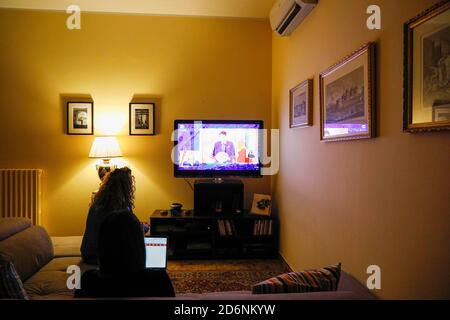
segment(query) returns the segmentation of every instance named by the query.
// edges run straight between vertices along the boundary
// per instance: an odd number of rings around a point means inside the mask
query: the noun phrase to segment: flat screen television
[[[263,121],[231,120],[175,120],[175,125],[174,172],[174,177],[202,177],[209,178],[232,177],[261,177],[261,170],[260,156],[261,152],[261,129],[263,129]]]

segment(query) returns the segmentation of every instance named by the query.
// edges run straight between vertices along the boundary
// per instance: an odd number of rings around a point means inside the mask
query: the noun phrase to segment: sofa
[[[82,272],[94,267],[82,262],[79,249],[81,237],[50,237],[45,229],[40,226],[33,226],[28,219],[0,218],[0,262],[12,262],[22,282],[29,299],[36,300],[61,300],[74,299],[72,290],[68,289],[66,284],[69,274],[65,273],[69,265],[78,265]],[[325,292],[256,295],[249,291],[202,293],[204,294],[184,294],[178,295],[174,298],[142,298],[147,299],[205,300],[371,300],[376,298],[369,290],[346,272],[342,271],[337,291]]]

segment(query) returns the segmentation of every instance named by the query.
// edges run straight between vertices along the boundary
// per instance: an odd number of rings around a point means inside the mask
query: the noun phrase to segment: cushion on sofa
[[[68,267],[72,265],[76,265],[80,266],[82,264],[82,260],[81,257],[58,257],[53,259],[38,272],[49,271],[66,271]]]
[[[23,282],[24,282],[49,262],[53,257],[53,248],[51,240],[45,229],[39,226],[34,226],[24,230],[5,239],[0,242],[0,262],[11,262],[13,263],[18,274]]]
[[[51,237],[52,242],[54,247],[54,257],[78,257],[81,255],[80,250],[82,240],[82,236],[69,236],[67,237]]]
[[[96,268],[96,266],[88,265],[82,262],[81,257],[57,257],[52,260],[24,283],[24,287],[31,300],[56,300],[64,299],[64,300],[73,298],[73,290],[67,289],[67,279],[71,274],[67,274],[67,268],[72,265],[78,265],[80,268],[81,274],[90,269]]]
[[[287,273],[268,279],[253,286],[252,290],[253,294],[264,294],[287,293],[317,292],[320,291],[336,291],[338,286],[341,270],[341,265],[340,263],[336,265],[326,267],[321,269],[309,270],[298,272],[293,272]]]
[[[34,275],[24,283],[24,287],[27,293],[32,300],[36,299],[42,296],[51,295],[55,295],[68,296],[73,297],[73,291],[67,288],[67,279],[70,275],[63,271],[40,271]]]
[[[19,276],[16,271],[14,266],[12,262],[2,262],[0,265],[0,299],[18,299],[27,300],[28,298],[26,291],[24,289],[23,284]]]
[[[7,238],[23,230],[28,228],[32,226],[31,220],[23,218],[0,218],[0,240],[6,239]]]

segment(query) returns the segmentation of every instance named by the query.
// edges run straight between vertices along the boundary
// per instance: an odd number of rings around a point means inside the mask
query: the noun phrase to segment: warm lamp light
[[[114,137],[96,137],[93,143],[89,154],[89,158],[97,158],[108,159],[118,157],[122,157],[122,153],[120,147],[116,138]]]
[[[96,137],[93,143],[89,154],[89,158],[98,158],[103,160],[102,164],[97,165],[98,173],[101,180],[108,171],[112,170],[110,169],[116,166],[110,164],[110,159],[113,158],[122,157],[122,153],[120,147],[116,138],[114,137]]]
[[[100,136],[115,136],[119,134],[124,127],[126,123],[127,117],[123,113],[115,112],[104,112],[95,115],[96,119],[95,128],[96,126],[96,132],[98,132]]]

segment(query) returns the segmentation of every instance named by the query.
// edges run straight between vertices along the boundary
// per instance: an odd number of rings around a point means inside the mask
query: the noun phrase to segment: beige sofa
[[[81,242],[81,237],[50,237],[44,228],[37,226],[32,226],[30,221],[23,219],[10,219],[0,218],[0,261],[12,261],[22,281],[29,298],[35,300],[60,300],[73,299],[73,291],[68,289],[66,283],[69,276],[66,272],[68,265],[79,265],[82,272],[93,267],[83,263],[80,257],[79,247]],[[337,292],[326,292],[260,295],[253,295],[250,291],[228,292],[220,292],[200,294],[188,294],[178,295],[174,298],[158,298],[162,299],[205,300],[321,300],[336,300],[375,299],[371,292],[352,277],[346,273],[342,272]],[[144,298],[148,299],[159,299],[157,298]]]
[[[0,221],[0,260],[8,261],[12,261],[30,299],[73,299],[73,291],[68,289],[66,283],[68,275],[66,272],[68,266],[73,265],[79,265],[83,271],[93,267],[82,263],[79,247],[81,237],[64,237],[50,238],[44,228],[37,226],[32,226],[30,221],[25,219],[16,219],[2,218]]]

